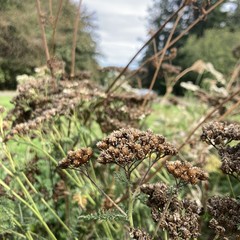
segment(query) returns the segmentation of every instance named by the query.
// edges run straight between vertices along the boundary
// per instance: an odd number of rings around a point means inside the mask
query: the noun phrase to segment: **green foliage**
[[[182,58],[182,63],[184,67],[189,67],[196,61],[200,59],[206,62],[211,62],[217,70],[225,74],[229,74],[232,70],[236,63],[236,59],[233,56],[232,52],[233,48],[239,44],[240,40],[240,31],[231,32],[224,29],[210,29],[205,31],[205,34],[204,38],[198,38],[194,35],[190,36],[187,41],[185,45],[180,49],[180,55],[186,56]]]
[[[12,201],[6,197],[0,197],[0,231],[0,235],[10,231],[14,229],[15,225],[14,220],[14,206],[13,201]]]
[[[89,220],[87,221],[94,220],[105,220],[103,221],[110,220],[122,220],[126,218],[121,214],[118,213],[114,211],[105,211],[99,210],[99,211],[93,214],[85,215],[81,215],[80,214],[79,219],[84,220]]]
[[[239,16],[240,10],[239,5],[239,1],[226,1],[224,4],[234,6],[231,11],[226,6],[222,5],[218,7],[203,20],[199,22],[196,26],[191,29],[191,31],[174,44],[174,47],[185,49],[185,45],[191,43],[191,47],[187,47],[189,52],[183,51],[179,52],[173,62],[175,65],[179,66],[183,69],[192,65],[198,58],[194,57],[200,52],[204,51],[208,54],[201,54],[207,62],[212,62],[212,59],[220,57],[217,64],[220,68],[224,68],[223,73],[227,73],[230,71],[229,66],[233,61],[233,57],[229,57],[231,54],[231,49],[227,54],[227,64],[223,67],[224,60],[222,57],[225,51],[225,44],[228,50],[233,42],[236,37],[233,40],[228,33],[228,29],[239,31]],[[178,9],[182,1],[153,0],[152,5],[149,9],[148,30],[155,31]],[[206,1],[198,0],[191,4],[194,6],[185,7],[183,15],[173,35],[173,38],[180,34],[184,30],[195,20],[202,14],[202,7],[209,10],[210,4],[214,4],[216,0]],[[165,44],[176,18],[173,18],[159,34],[154,39],[155,43],[149,44],[141,61],[143,62],[152,56],[155,51],[160,51]],[[153,88],[161,94],[164,94],[166,90],[165,82],[166,78],[163,71],[160,72]],[[153,78],[156,68],[152,62],[150,62],[145,66],[148,71],[147,75],[143,82],[143,87],[149,87],[150,83]],[[209,36],[208,29],[219,29],[220,33],[215,36],[211,34],[212,40]],[[205,42],[205,37],[207,42],[212,44],[195,46],[195,41]],[[177,94],[182,93],[178,85],[176,85],[173,92]],[[216,49],[219,54],[215,56],[212,49]],[[222,43],[222,34],[226,41]],[[216,47],[215,41],[219,42]],[[156,44],[156,47],[154,51],[154,44]],[[225,30],[227,33],[220,32]],[[210,56],[209,49],[212,51]],[[228,38],[224,36],[228,34]],[[187,41],[188,37],[191,40]],[[221,71],[217,66],[215,67]],[[167,52],[168,55],[171,52]]]
[[[35,1],[15,1],[2,1],[0,11],[1,18],[0,27],[0,88],[16,88],[16,76],[25,73],[29,74],[33,72],[34,68],[46,64],[45,56],[42,44],[42,40],[39,27]],[[43,16],[45,23],[46,33],[51,56],[56,56],[66,62],[66,71],[69,72],[71,59],[71,53],[74,23],[77,10],[77,6],[68,0],[63,2],[62,11],[60,14],[56,30],[55,43],[52,42],[53,26],[53,21],[56,17],[58,9],[59,1],[53,1],[53,19],[50,15],[48,1],[41,1],[41,5]],[[80,70],[89,70],[94,73],[97,66],[95,58],[96,50],[96,44],[94,40],[92,17],[86,10],[81,11],[76,54],[76,72]]]

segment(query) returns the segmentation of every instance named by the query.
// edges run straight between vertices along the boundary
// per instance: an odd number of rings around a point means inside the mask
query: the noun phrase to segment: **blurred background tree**
[[[237,31],[231,31],[228,29],[218,29],[214,28],[206,30],[204,38],[199,38],[195,35],[191,35],[187,40],[185,45],[181,48],[179,54],[183,56],[181,59],[182,61],[182,67],[186,68],[190,66],[199,59],[201,59],[205,62],[211,62],[217,70],[222,73],[227,75],[231,73],[236,63],[236,59],[232,53],[233,49],[240,43],[240,29]]]
[[[201,59],[207,62],[212,62],[216,69],[226,74],[228,74],[234,66],[236,61],[232,55],[232,50],[240,40],[240,24],[240,1],[236,0],[229,0],[216,9],[202,21],[198,24],[186,35],[174,45],[179,49],[177,56],[169,63],[179,66],[184,70],[186,68],[191,66],[196,60]],[[182,1],[178,0],[174,0],[170,1],[166,0],[153,0],[152,5],[149,9],[148,29],[150,29],[150,33],[156,31],[179,7]],[[197,0],[192,6],[186,7],[175,33],[173,37],[177,35],[181,32],[201,14],[201,7],[204,3],[204,8],[208,8],[208,1]],[[172,19],[154,40],[153,44],[149,44],[141,61],[142,63],[157,51],[161,50],[167,39],[175,20],[176,19]],[[151,81],[153,77],[155,70],[154,62],[151,62],[146,65],[147,73],[143,82],[143,87],[149,87]],[[166,90],[164,76],[160,70],[158,78],[153,88],[160,94],[164,94]],[[186,77],[188,81],[194,81],[197,76],[190,74]],[[178,84],[174,89],[174,93],[181,94],[181,91]],[[210,0],[211,4],[212,4],[216,1]]]
[[[32,74],[35,68],[46,64],[44,52],[42,45],[42,39],[40,33],[40,28],[38,24],[38,18],[36,10],[36,2],[31,0],[20,1],[18,0],[0,0],[0,89],[12,89],[16,88],[16,76],[23,73]],[[51,46],[53,20],[56,16],[58,6],[60,1],[52,0],[52,8],[53,16],[51,16],[48,1],[41,1],[41,6],[45,23],[46,33],[49,44],[50,51],[58,58],[66,62],[66,72],[70,71],[71,54],[73,31],[74,22],[77,10],[77,6],[72,1],[68,0],[63,1],[62,9],[56,31],[55,45],[51,50]],[[76,74],[81,70],[88,70],[92,73],[96,73],[97,65],[96,58],[97,50],[96,46],[93,21],[93,15],[89,14],[86,10],[82,10],[78,33],[78,38],[76,52]]]

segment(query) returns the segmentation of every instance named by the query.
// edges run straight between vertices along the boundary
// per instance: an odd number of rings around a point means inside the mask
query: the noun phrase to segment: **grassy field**
[[[99,154],[95,144],[107,135],[98,128],[93,129],[94,122],[89,128],[79,119],[72,118],[72,135],[68,135],[68,119],[59,119],[53,124],[47,125],[40,131],[36,131],[35,139],[30,135],[25,138],[17,138],[12,141],[7,142],[8,150],[6,156],[10,157],[14,167],[7,164],[5,165],[14,172],[16,167],[23,174],[20,183],[28,184],[33,191],[38,192],[33,198],[27,195],[26,199],[32,204],[36,204],[35,208],[42,210],[43,215],[52,226],[62,226],[69,228],[60,220],[66,218],[66,222],[73,221],[72,225],[79,231],[79,239],[85,239],[87,233],[86,226],[91,229],[94,239],[123,239],[123,235],[117,238],[122,231],[121,226],[127,223],[121,220],[104,221],[105,217],[114,216],[115,212],[109,213],[98,209],[105,208],[105,202],[92,183],[92,179],[101,186],[114,200],[122,196],[123,201],[129,201],[124,198],[126,187],[130,189],[133,184],[149,166],[151,160],[149,157],[149,162],[143,161],[139,168],[134,170],[131,180],[127,180],[123,172],[115,169],[112,164],[108,169],[96,162],[96,158]],[[142,123],[142,130],[149,129],[166,137],[167,141],[178,149],[184,142],[187,144],[179,151],[177,157],[171,156],[173,160],[183,160],[191,163],[195,166],[201,167],[209,175],[209,181],[193,186],[185,185],[179,192],[180,199],[186,196],[202,203],[206,209],[207,197],[220,194],[233,197],[240,195],[240,182],[222,173],[220,169],[221,162],[216,150],[200,140],[202,130],[201,126],[192,137],[190,142],[186,142],[186,138],[199,121],[203,119],[210,107],[191,96],[181,98],[173,97],[174,101],[170,100],[163,102],[161,98],[157,98],[152,105],[152,112]],[[88,180],[72,170],[63,170],[65,175],[58,175],[56,165],[67,155],[69,150],[81,148],[83,146],[91,146],[95,152],[95,156],[89,167],[92,178]],[[143,195],[136,198],[133,215],[136,225],[143,226],[151,232],[154,232],[155,226],[152,222],[149,210],[144,204]],[[149,175],[154,177],[148,182],[161,182],[173,187],[178,182],[167,171],[159,160],[149,171]],[[209,215],[205,214],[201,218],[203,232],[200,240],[205,240],[212,233],[208,230],[206,222]],[[14,106],[10,103],[12,95],[0,95],[0,104],[9,110]],[[69,239],[65,231],[61,232],[53,230],[58,239]],[[22,212],[27,216],[25,220],[29,217],[33,219],[31,206],[27,206]],[[41,234],[46,230],[37,231],[39,224],[29,223],[32,228],[32,233],[37,232]],[[54,189],[65,191],[54,200]],[[48,199],[50,205],[42,204],[43,198]],[[61,215],[61,219],[56,216],[55,207]],[[25,194],[29,193],[21,184]],[[90,224],[89,220],[95,220],[94,224]],[[46,212],[46,206],[52,210]],[[29,182],[23,172],[33,183]],[[73,146],[75,140],[80,141]],[[61,187],[68,187],[67,191]],[[75,225],[76,218],[79,225]],[[18,189],[19,179],[17,178],[18,183],[16,189]],[[38,196],[42,196],[41,202]],[[41,214],[35,211],[35,215]]]
[[[12,103],[11,105],[10,101],[12,98],[12,96],[4,95],[6,94],[3,95],[2,96],[0,92],[0,105],[4,106],[6,109],[10,109],[12,107]]]

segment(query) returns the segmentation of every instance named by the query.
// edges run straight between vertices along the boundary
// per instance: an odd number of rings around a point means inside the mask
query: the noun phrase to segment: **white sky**
[[[99,37],[98,47],[103,56],[99,59],[100,65],[105,66],[125,66],[131,58],[142,45],[147,36],[147,31],[146,27],[147,23],[146,16],[147,18],[147,9],[149,5],[153,1],[149,0],[83,0],[83,3],[87,8],[89,12],[95,12],[97,20],[96,24],[98,27],[97,34]]]

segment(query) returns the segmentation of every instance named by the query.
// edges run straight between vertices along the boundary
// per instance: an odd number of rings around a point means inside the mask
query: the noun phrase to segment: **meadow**
[[[236,7],[236,13],[222,11],[220,6],[225,0],[207,1],[175,1],[169,6],[169,1],[153,1],[154,31],[149,31],[149,38],[124,68],[98,66],[94,55],[98,55],[91,33],[91,18],[81,7],[82,0],[77,5],[70,1],[47,2],[36,0],[36,6],[33,1],[15,2],[5,1],[0,11],[6,19],[0,25],[4,31],[0,38],[4,45],[0,45],[0,53],[6,53],[0,60],[0,88],[14,88],[14,94],[0,93],[0,239],[55,240],[123,239],[148,240],[240,240],[240,60],[239,44],[232,49],[240,33],[234,28],[239,6],[238,1],[231,1]],[[145,55],[134,70],[129,67],[143,49]],[[208,22],[214,29],[201,29],[214,10],[216,18]],[[19,16],[29,17],[29,21],[16,21],[15,14]],[[38,18],[39,32],[31,23]],[[205,42],[210,44],[205,49]],[[204,54],[200,58],[198,52]],[[77,44],[79,36],[81,41]]]

